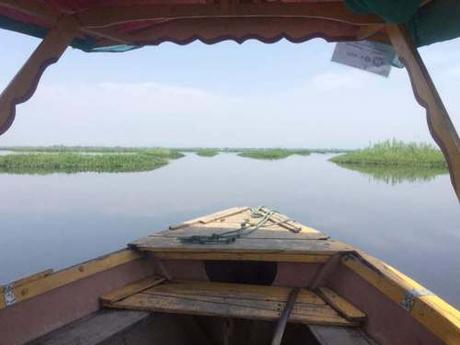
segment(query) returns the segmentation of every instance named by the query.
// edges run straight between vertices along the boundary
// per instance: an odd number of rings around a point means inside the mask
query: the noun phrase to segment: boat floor
[[[114,310],[105,309],[84,317],[28,343],[28,345],[151,345],[161,344],[182,345],[202,345],[229,344],[236,345],[259,344],[269,344],[273,333],[274,323],[266,321],[250,321],[234,319],[218,319],[209,317],[158,313],[150,313],[142,311]],[[308,326],[297,324],[288,324],[283,338],[282,345],[377,345],[358,328],[350,328],[326,326]],[[233,328],[228,332],[228,325]]]

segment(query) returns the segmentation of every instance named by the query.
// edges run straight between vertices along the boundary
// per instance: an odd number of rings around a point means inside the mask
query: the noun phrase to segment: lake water
[[[386,178],[340,167],[328,161],[331,155],[292,156],[286,159],[274,161],[263,161],[239,157],[234,154],[223,154],[210,158],[188,154],[183,158],[171,161],[169,165],[150,172],[105,174],[92,173],[39,175],[16,175],[0,174],[0,193],[2,200],[0,207],[0,284],[48,268],[59,269],[123,247],[128,242],[182,221],[230,207],[266,205],[339,239],[357,246],[391,264],[412,277],[454,305],[460,306],[460,210],[447,174],[418,179]]]

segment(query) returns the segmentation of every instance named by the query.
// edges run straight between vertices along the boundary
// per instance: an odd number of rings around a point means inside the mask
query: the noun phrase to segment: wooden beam
[[[141,259],[143,255],[130,250],[122,250],[69,268],[41,277],[34,276],[34,280],[24,281],[19,285],[9,284],[7,286],[12,292],[16,303],[29,299],[65,285],[87,277],[94,274],[98,273],[135,260]],[[6,307],[5,294],[5,287],[0,289],[0,310]]]
[[[155,252],[154,256],[161,260],[196,260],[200,261],[213,260],[223,260],[246,261],[263,261],[286,262],[318,263],[324,263],[328,261],[331,255],[292,254],[260,253],[262,254],[252,253],[218,253],[220,252],[212,253],[203,252],[199,253],[179,252],[178,253],[172,252]]]
[[[52,274],[53,273],[53,269],[46,269],[46,270],[39,272],[33,274],[23,278],[21,278],[10,284],[12,284],[16,287],[41,279]]]
[[[0,7],[3,7],[20,12],[27,15],[40,18],[47,21],[51,24],[55,24],[61,16],[73,16],[73,11],[65,11],[61,12],[52,7],[36,1],[34,0],[0,0]],[[115,43],[126,44],[129,43],[116,36],[118,35],[111,33],[101,32],[97,30],[92,30],[88,28],[81,28],[80,32],[99,38],[106,39]]]
[[[161,22],[154,22],[151,26],[131,32],[122,32],[116,27],[97,28],[98,32],[116,36],[135,45],[157,45],[166,41],[182,44],[187,44],[193,41],[198,40],[208,44],[212,44],[227,39],[241,43],[249,39],[255,39],[267,43],[273,43],[283,38],[295,43],[304,42],[313,38],[322,38],[328,41],[346,41],[355,40],[360,26],[308,18],[219,18],[215,17],[196,19],[191,18],[185,19],[165,20]]]
[[[46,37],[40,44],[6,88],[0,95],[0,134],[4,133],[11,125],[14,119],[16,111],[16,105],[27,101],[34,93],[42,74],[50,64],[57,62],[75,36],[78,30],[78,25],[74,19],[70,17],[66,17],[59,20],[55,28],[50,31]]]
[[[206,18],[244,17],[305,18],[314,18],[359,25],[368,25],[379,24],[383,22],[379,17],[372,15],[356,15],[347,8],[343,2],[286,3],[276,2],[270,2],[261,4],[229,4],[228,8],[223,9],[220,4],[178,5],[149,4],[125,6],[99,6],[76,13],[83,27],[98,28],[111,26],[128,22],[165,19]]]
[[[51,22],[55,22],[59,16],[59,13],[49,6],[40,1],[30,0],[0,0],[0,7],[2,7],[21,12],[21,13],[47,20],[50,20]]]
[[[409,35],[403,26],[399,25],[388,25],[387,30],[391,42],[394,47],[397,54],[406,67],[409,74],[414,94],[419,104],[426,109],[428,125],[431,135],[442,151],[447,162],[453,187],[460,201],[460,139],[445,107],[440,97],[424,63]]]
[[[368,39],[385,29],[385,25],[383,24],[374,24],[376,25],[372,25],[362,26],[359,28],[356,40],[363,40]]]
[[[332,275],[335,271],[339,265],[341,261],[341,254],[336,254],[332,256],[331,256],[325,264],[316,272],[312,282],[309,287],[313,290],[317,289],[320,285],[322,285],[327,281],[328,277]]]
[[[319,287],[318,290],[320,296],[333,308],[341,315],[347,319],[347,320],[360,322],[366,319],[366,314],[357,308],[342,297],[333,291],[326,287]]]
[[[156,276],[151,276],[146,278],[145,278],[135,282],[127,285],[121,288],[106,294],[100,297],[101,305],[109,305],[119,301],[125,298],[157,285],[163,283],[167,279],[162,277]]]

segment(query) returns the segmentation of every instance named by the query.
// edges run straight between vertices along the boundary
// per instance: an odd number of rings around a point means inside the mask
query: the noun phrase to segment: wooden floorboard
[[[369,338],[361,329],[357,328],[338,327],[330,326],[326,326],[310,325],[309,327],[312,332],[321,345],[379,345]]]
[[[146,319],[150,316],[150,312],[123,310],[103,310],[71,323],[31,342],[27,345],[97,345],[106,340],[127,329],[141,321]]]

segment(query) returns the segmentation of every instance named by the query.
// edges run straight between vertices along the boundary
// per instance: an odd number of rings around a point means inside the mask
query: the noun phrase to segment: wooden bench
[[[101,297],[101,301],[104,306],[112,308],[158,312],[198,315],[273,321],[278,320],[287,301],[291,288],[283,287],[207,282],[179,281],[175,282],[165,281],[155,277],[150,277]],[[308,324],[346,326],[356,326],[366,316],[355,308],[350,312],[350,306],[342,302],[332,306],[316,293],[307,289],[300,289],[297,299],[288,322]]]

